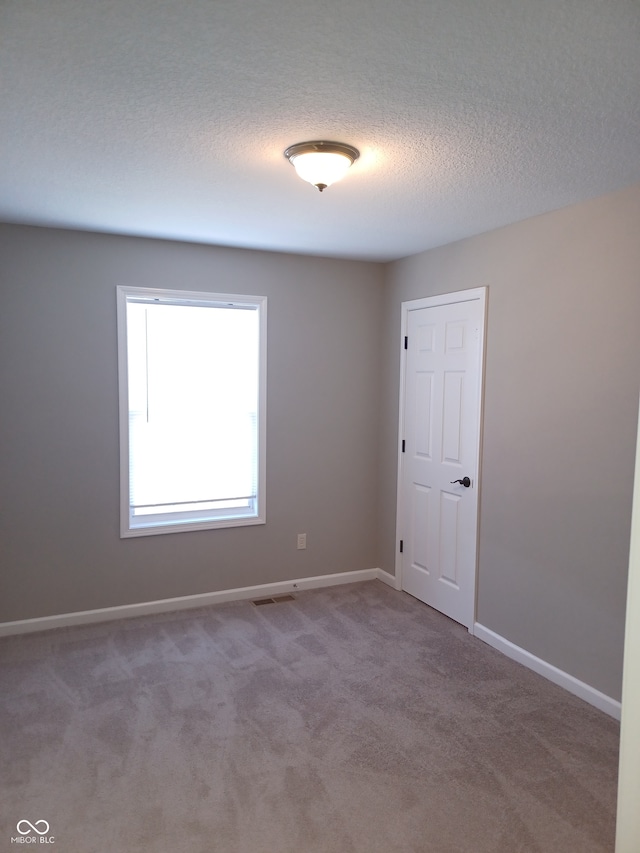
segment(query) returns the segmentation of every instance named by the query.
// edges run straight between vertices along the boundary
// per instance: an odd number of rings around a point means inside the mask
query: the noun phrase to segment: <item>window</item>
[[[121,531],[122,537],[265,523],[265,429],[266,297],[261,297],[117,287],[120,400]]]

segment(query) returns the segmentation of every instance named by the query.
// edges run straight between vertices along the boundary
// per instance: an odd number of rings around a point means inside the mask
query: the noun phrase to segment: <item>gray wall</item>
[[[523,648],[618,700],[620,696],[625,601],[640,365],[640,188],[634,188],[399,261],[387,267],[383,422],[381,426],[380,566],[393,573],[395,558],[395,490],[397,447],[400,307],[403,300],[486,285],[489,289],[481,495],[477,621]]]
[[[15,226],[0,226],[0,397],[2,408],[0,460],[0,622],[147,601],[376,566],[376,516],[382,267],[374,264],[291,256],[113,236]],[[268,295],[267,525],[186,533],[120,540],[118,506],[118,419],[115,286],[119,284]],[[296,550],[296,533],[307,532],[307,551]]]

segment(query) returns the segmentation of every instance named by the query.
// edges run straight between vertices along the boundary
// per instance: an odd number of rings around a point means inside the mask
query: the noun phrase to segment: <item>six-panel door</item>
[[[484,306],[480,298],[408,310],[403,423],[405,450],[402,459],[401,496],[401,530],[404,546],[402,560],[402,588],[469,628],[474,618],[477,524],[477,475],[479,431],[481,347]],[[455,481],[470,477],[470,487]]]

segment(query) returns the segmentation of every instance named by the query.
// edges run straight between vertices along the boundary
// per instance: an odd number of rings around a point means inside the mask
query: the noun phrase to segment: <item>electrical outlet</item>
[[[307,545],[306,544],[306,533],[299,533],[297,536],[297,549],[301,550],[302,549],[306,549]]]

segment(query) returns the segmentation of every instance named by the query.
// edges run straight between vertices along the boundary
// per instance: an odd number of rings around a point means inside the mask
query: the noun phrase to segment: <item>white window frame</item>
[[[266,523],[266,369],[267,347],[267,297],[232,294],[117,286],[118,377],[119,381],[120,484],[120,536],[125,538],[181,532],[262,524]],[[256,309],[259,317],[259,347],[258,454],[256,498],[251,509],[235,515],[213,510],[210,517],[203,518],[201,512],[194,518],[184,512],[179,518],[159,516],[151,523],[136,526],[132,524],[130,500],[128,352],[127,315],[127,303],[129,301],[165,301],[171,304],[209,305],[232,308]]]

